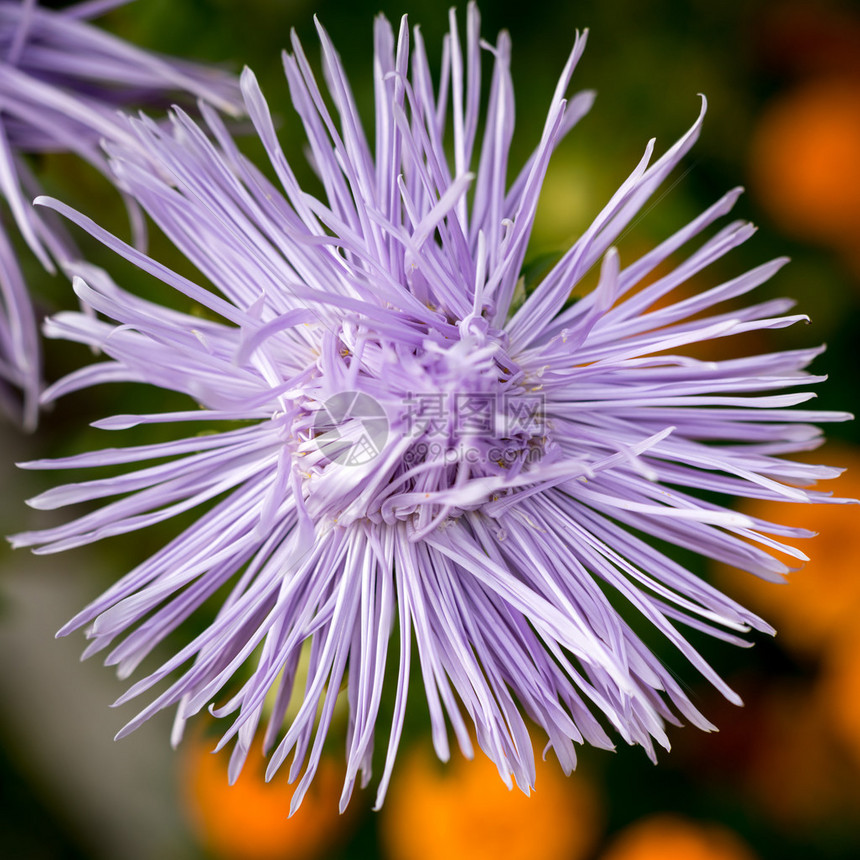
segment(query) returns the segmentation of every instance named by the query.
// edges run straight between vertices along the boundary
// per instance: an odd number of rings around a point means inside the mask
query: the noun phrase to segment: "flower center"
[[[326,513],[341,526],[362,517],[375,521],[412,520],[420,526],[458,516],[483,505],[506,491],[504,486],[545,456],[547,441],[543,395],[507,352],[504,333],[490,331],[483,318],[451,324],[443,334],[425,335],[408,349],[362,338],[358,330],[341,330],[338,344],[321,348],[319,379],[343,381],[341,391],[317,391],[306,418],[300,460],[306,503],[316,516]]]

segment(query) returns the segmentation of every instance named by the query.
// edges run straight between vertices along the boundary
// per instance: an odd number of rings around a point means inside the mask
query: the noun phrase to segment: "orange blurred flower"
[[[660,813],[641,819],[623,830],[606,851],[600,856],[600,860],[755,860],[756,856],[735,832],[719,824],[695,822],[673,814]]]
[[[516,788],[509,792],[501,781],[495,765],[480,752],[473,762],[460,757],[442,766],[427,746],[419,744],[403,756],[380,818],[380,837],[387,856],[393,860],[495,860],[502,857],[512,860],[581,860],[593,847],[603,824],[600,804],[593,786],[577,772],[566,778],[555,761],[544,762],[538,757],[535,789],[529,798]]]
[[[786,230],[800,237],[824,242],[848,250],[860,237],[860,82],[860,76],[835,76],[809,81],[775,99],[763,114],[753,138],[750,159],[751,186],[773,219]]]
[[[823,824],[856,817],[858,810],[857,796],[858,776],[839,749],[828,724],[828,704],[853,698],[855,707],[860,706],[860,670],[857,670],[854,689],[834,689],[835,696],[827,702],[815,696],[805,684],[781,685],[767,689],[760,703],[759,723],[751,760],[745,769],[744,783],[759,809],[782,829],[791,832],[810,832]],[[860,720],[855,714],[855,747],[860,754]]]
[[[849,752],[856,766],[860,768],[860,630],[854,622],[845,628],[828,654],[820,682],[819,691],[823,708],[834,733]],[[860,796],[860,774],[855,774],[854,793]]]
[[[856,505],[808,505],[751,499],[740,508],[746,514],[794,527],[806,528],[818,533],[814,539],[783,541],[800,549],[811,558],[805,566],[789,575],[787,584],[773,584],[746,573],[720,566],[717,572],[722,585],[728,593],[755,609],[777,628],[779,640],[796,653],[813,656],[821,652],[844,627],[853,626],[860,608],[860,577],[857,570],[857,560],[860,555],[860,515]],[[809,455],[816,462],[847,467],[847,471],[827,487],[837,496],[852,498],[860,497],[860,451],[854,448],[834,448]],[[795,560],[786,559],[793,567],[799,563]]]
[[[321,856],[348,835],[355,820],[356,806],[352,805],[342,817],[337,810],[346,768],[330,757],[324,756],[316,776],[298,811],[292,818],[288,817],[294,787],[280,774],[268,784],[264,779],[266,762],[258,743],[254,746],[237,781],[231,786],[228,782],[227,765],[229,757],[225,754],[212,755],[213,739],[200,735],[190,739],[184,749],[182,780],[185,808],[193,828],[203,846],[218,860],[307,860]]]

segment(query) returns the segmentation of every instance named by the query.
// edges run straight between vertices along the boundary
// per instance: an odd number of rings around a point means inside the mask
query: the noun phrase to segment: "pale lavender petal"
[[[93,0],[58,10],[45,9],[35,0],[1,0],[0,13],[0,196],[9,206],[16,225],[28,247],[49,273],[79,255],[60,221],[32,208],[31,200],[41,192],[26,163],[27,153],[70,151],[112,178],[99,142],[103,139],[133,144],[134,138],[117,111],[164,106],[179,98],[191,103],[199,98],[235,115],[241,109],[237,81],[226,72],[156,55],[137,48],[96,28],[86,21],[128,0]],[[0,381],[3,385],[2,396],[28,429],[35,425],[41,380],[41,358],[32,303],[5,236],[0,251],[2,259],[3,301],[0,305]],[[135,237],[144,235],[137,204],[125,195]],[[18,405],[6,386],[21,390],[23,405]]]

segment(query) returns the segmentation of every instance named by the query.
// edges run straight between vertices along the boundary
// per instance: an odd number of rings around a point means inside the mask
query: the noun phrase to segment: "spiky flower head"
[[[134,144],[117,110],[167,105],[177,98],[201,98],[233,114],[238,109],[239,93],[234,76],[185,61],[165,58],[137,48],[91,25],[87,20],[130,0],[88,0],[57,10],[41,8],[36,0],[0,0],[0,195],[8,205],[23,239],[45,268],[54,272],[54,261],[62,263],[79,255],[69,237],[56,220],[40,217],[30,202],[41,191],[23,156],[32,153],[73,152],[110,177],[100,139],[118,139]],[[0,233],[0,379],[24,391],[24,425],[33,426],[40,387],[40,357],[35,313],[10,239]],[[0,395],[10,411],[19,411],[1,387]]]
[[[552,98],[537,147],[510,185],[508,157],[514,126],[509,36],[480,43],[478,11],[470,4],[463,49],[453,13],[438,84],[432,80],[421,34],[402,21],[397,37],[382,16],[375,21],[375,134],[367,140],[342,64],[324,29],[318,25],[327,92],[320,87],[295,34],[284,64],[292,100],[303,124],[323,196],[303,191],[279,145],[266,103],[250,70],[241,77],[246,108],[270,159],[279,188],[243,157],[213,110],[202,108],[208,132],[176,110],[171,133],[143,118],[129,123],[139,145],[109,147],[116,177],[215,288],[172,273],[59,201],[42,200],[206,312],[180,313],[126,293],[101,272],[81,266],[74,289],[96,314],[62,313],[49,323],[49,334],[97,347],[108,357],[52,386],[48,399],[99,382],[133,380],[188,394],[195,405],[182,412],[117,416],[97,423],[107,430],[165,421],[189,428],[172,442],[104,450],[25,466],[58,469],[127,465],[125,474],[60,486],[31,501],[38,509],[119,497],[65,525],[20,535],[13,542],[51,553],[134,530],[204,505],[199,519],[118,582],[60,631],[87,628],[90,655],[103,650],[126,678],[152,649],[223,586],[231,590],[212,623],[120,698],[126,702],[168,678],[168,686],[119,733],[125,735],[163,707],[177,706],[175,741],[187,719],[208,705],[217,716],[235,715],[221,745],[235,739],[230,771],[236,776],[262,720],[272,775],[290,755],[296,806],[314,775],[340,697],[348,706],[346,805],[359,774],[368,781],[380,707],[390,692],[387,748],[376,802],[384,797],[404,724],[410,675],[421,675],[438,757],[449,757],[448,722],[467,756],[474,736],[508,784],[533,785],[534,765],[525,717],[541,727],[566,772],[575,766],[575,743],[612,747],[612,734],[648,750],[667,743],[665,724],[682,718],[706,730],[711,726],[642,639],[618,600],[651,625],[733,702],[738,699],[685,638],[681,625],[731,641],[764,623],[651,544],[675,544],[774,580],[788,570],[769,550],[803,558],[779,539],[804,533],[738,514],[713,499],[740,496],[807,502],[826,499],[805,487],[836,472],[783,458],[819,443],[814,423],[848,416],[796,408],[813,395],[789,390],[816,380],[804,371],[816,348],[711,362],[685,356],[688,344],[795,323],[790,301],[769,301],[730,311],[720,304],[749,293],[783,266],[779,259],[688,298],[673,299],[674,289],[751,236],[753,228],[737,220],[700,239],[736,202],[735,189],[642,257],[623,264],[612,245],[694,143],[702,120],[652,164],[653,145],[588,228],[529,294],[520,295],[523,261],[550,155],[591,104],[591,94],[564,96],[586,40],[579,34]],[[601,268],[597,287],[573,303],[569,296],[592,266]],[[482,49],[493,57],[488,100],[481,108]],[[645,287],[655,269],[680,253],[684,261]],[[301,706],[286,715],[299,676]]]

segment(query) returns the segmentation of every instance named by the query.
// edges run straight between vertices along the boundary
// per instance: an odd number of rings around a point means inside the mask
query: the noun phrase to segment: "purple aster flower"
[[[39,217],[30,202],[41,191],[22,154],[64,151],[73,152],[111,177],[99,142],[103,138],[133,142],[117,110],[169,104],[172,97],[184,94],[203,99],[229,112],[236,112],[240,100],[236,79],[223,72],[145,52],[90,25],[86,20],[130,0],[90,0],[56,11],[40,8],[36,0],[0,0],[0,194],[5,200],[26,243],[46,269],[54,272],[53,260],[62,263],[79,255],[58,220]],[[33,426],[40,387],[40,363],[35,314],[14,252],[6,236],[0,236],[0,379],[24,391],[24,425]],[[19,410],[9,393],[1,390],[4,405],[15,413]]]
[[[30,501],[38,509],[113,498],[69,523],[12,538],[43,553],[65,550],[204,508],[197,520],[104,593],[59,632],[88,628],[87,656],[110,648],[106,660],[127,678],[154,647],[220,589],[230,591],[210,625],[119,698],[124,703],[166,680],[166,687],[118,734],[125,735],[164,707],[177,706],[174,742],[191,716],[205,707],[233,719],[219,746],[234,740],[230,771],[234,779],[262,722],[272,775],[289,756],[297,806],[315,771],[339,698],[348,704],[344,806],[358,778],[367,782],[381,706],[389,694],[388,740],[376,803],[382,802],[398,749],[412,674],[422,679],[437,755],[449,757],[448,723],[466,756],[475,736],[508,785],[533,786],[534,767],[525,716],[542,728],[565,772],[575,767],[575,743],[612,747],[610,733],[649,752],[667,745],[666,722],[712,727],[639,635],[650,624],[731,701],[740,701],[684,636],[685,627],[741,644],[738,634],[769,626],[653,545],[675,544],[775,581],[789,569],[770,552],[805,558],[780,540],[808,533],[738,514],[717,500],[739,496],[809,502],[829,499],[807,487],[838,472],[784,458],[820,443],[816,422],[845,420],[845,414],[797,408],[813,396],[796,388],[818,380],[804,371],[818,348],[704,362],[684,355],[689,344],[796,323],[786,299],[724,309],[775,274],[785,261],[775,260],[691,297],[672,300],[673,290],[753,235],[753,227],[737,220],[710,231],[740,194],[735,189],[639,259],[622,262],[613,244],[697,139],[703,115],[679,141],[651,164],[653,145],[585,232],[526,296],[520,276],[541,187],[553,149],[591,105],[590,93],[564,96],[586,40],[577,35],[534,152],[508,185],[514,118],[509,36],[481,43],[478,11],[470,4],[463,49],[453,13],[438,82],[432,80],[421,33],[375,20],[375,139],[367,140],[339,57],[322,26],[323,91],[295,35],[284,64],[293,104],[303,124],[323,196],[303,191],[279,146],[266,102],[250,70],[241,77],[246,108],[271,160],[279,188],[242,156],[214,111],[204,106],[205,130],[177,109],[171,132],[145,119],[129,121],[136,144],[109,146],[116,177],[215,288],[202,286],[167,269],[60,202],[41,200],[205,312],[179,313],[127,293],[94,267],[80,266],[74,290],[94,314],[62,313],[48,323],[48,334],[97,347],[109,359],[75,372],[45,392],[48,399],[106,381],[135,380],[189,395],[187,411],[117,416],[96,423],[108,430],[168,421],[189,428],[172,442],[117,448],[24,464],[27,469],[114,467],[114,476],[63,485]],[[570,293],[594,265],[601,269],[597,287],[573,303]],[[493,57],[486,108],[481,99],[482,49]],[[646,286],[650,274],[676,254],[684,261]],[[302,704],[287,712],[296,685]]]

